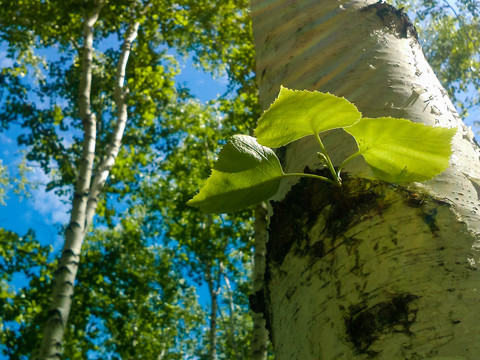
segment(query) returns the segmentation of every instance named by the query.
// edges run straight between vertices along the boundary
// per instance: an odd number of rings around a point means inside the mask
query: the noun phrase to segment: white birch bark
[[[242,360],[242,356],[239,351],[235,337],[237,332],[236,333],[235,320],[234,318],[235,312],[233,294],[232,288],[228,277],[226,273],[224,268],[223,263],[220,263],[220,271],[223,276],[226,288],[227,299],[229,310],[229,322],[230,330],[228,334],[229,341],[232,348],[235,354],[235,358],[238,360]]]
[[[273,101],[281,85],[291,88],[327,91],[346,98],[355,103],[365,117],[389,116],[402,117],[430,125],[459,128],[453,142],[454,153],[448,170],[427,183],[402,186],[365,180],[370,171],[360,159],[348,168],[341,195],[326,185],[311,180],[285,181],[273,205],[267,249],[266,314],[277,359],[480,359],[480,344],[474,335],[480,333],[479,253],[479,203],[475,182],[480,176],[479,152],[454,108],[429,66],[405,16],[387,5],[373,1],[293,0],[252,0],[252,13],[260,94],[264,107]],[[312,170],[322,168],[316,157],[316,144],[309,137],[288,146],[282,159],[288,172],[303,171],[306,165]],[[323,137],[325,145],[337,163],[353,152],[354,142],[343,131],[334,131]]]
[[[86,228],[87,230],[92,221],[98,205],[99,196],[103,189],[105,183],[119,153],[124,132],[128,117],[126,99],[127,93],[124,88],[126,72],[126,68],[133,43],[137,36],[140,23],[136,22],[128,28],[122,47],[122,50],[117,65],[115,88],[115,103],[117,107],[117,119],[112,138],[105,155],[98,167],[94,176],[89,194],[86,212]]]
[[[100,1],[92,13],[87,16],[84,21],[83,37],[84,41],[82,67],[82,76],[79,89],[79,109],[84,128],[84,137],[82,157],[73,200],[70,222],[65,232],[65,242],[61,257],[53,281],[52,301],[39,350],[32,358],[36,359],[61,359],[62,342],[71,306],[75,278],[78,268],[81,245],[84,239],[85,223],[85,216],[95,154],[96,136],[96,122],[95,115],[91,112],[90,101],[90,95],[92,76],[93,44],[93,29],[105,1]]]
[[[258,304],[251,304],[253,325],[251,348],[251,360],[266,360],[267,356],[268,334],[262,308],[263,302],[264,276],[265,272],[265,263],[266,245],[267,233],[266,206],[263,202],[256,206],[255,213],[255,226],[254,253],[252,277],[253,289],[253,300]],[[261,307],[257,310],[255,306]]]
[[[218,274],[218,278],[214,278],[214,273],[211,265],[207,262],[206,269],[206,280],[209,291],[211,301],[210,316],[209,341],[209,345],[207,357],[210,360],[217,360],[217,325],[218,299],[219,292],[220,288],[219,284],[220,276],[220,271]]]
[[[76,184],[70,221],[65,233],[65,242],[62,254],[53,282],[52,301],[39,350],[33,355],[33,359],[61,359],[62,343],[71,307],[74,289],[74,284],[79,264],[81,248],[87,231],[91,223],[97,207],[98,199],[110,171],[114,164],[119,151],[128,116],[125,99],[126,93],[124,86],[126,68],[133,41],[136,39],[139,26],[138,22],[129,27],[126,34],[117,66],[115,89],[115,102],[117,106],[117,119],[111,142],[108,146],[105,157],[100,164],[93,175],[96,140],[96,121],[95,114],[91,112],[90,100],[92,76],[93,44],[93,33],[95,24],[105,1],[101,0],[93,12],[84,20],[84,43],[82,67],[82,77],[79,90],[79,105],[80,115],[84,125],[84,140],[81,164]]]

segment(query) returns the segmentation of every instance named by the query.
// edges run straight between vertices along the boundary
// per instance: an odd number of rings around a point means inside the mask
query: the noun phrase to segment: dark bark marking
[[[61,310],[56,309],[52,309],[48,312],[48,316],[51,320],[49,321],[60,321],[60,322],[63,326],[62,315],[60,311]]]
[[[317,221],[319,216],[324,216],[327,224],[324,231],[328,238],[334,240],[345,232],[348,227],[358,219],[371,213],[378,214],[388,206],[384,200],[384,187],[394,186],[382,182],[348,177],[348,174],[343,174],[343,186],[339,188],[318,180],[304,178],[290,190],[285,199],[279,202],[272,202],[273,212],[269,228],[269,240],[267,244],[267,263],[282,264],[287,253],[294,247],[295,255],[304,256],[310,255],[314,261],[325,256],[329,244],[318,241],[311,244],[308,233]],[[330,175],[324,170],[315,172],[323,176]],[[309,172],[307,167],[304,172]]]
[[[298,241],[302,243],[308,230],[314,223],[317,217],[318,212],[324,207],[323,201],[318,202],[318,197],[315,195],[322,191],[332,191],[333,187],[330,185],[317,180],[307,179],[303,179],[292,188],[284,200],[279,202],[271,202],[274,214],[270,221],[269,232],[269,240],[267,243],[267,257],[277,264],[282,264],[286,255],[290,250],[293,244]],[[271,263],[268,259],[266,263]]]
[[[249,295],[249,305],[251,310],[255,313],[264,313],[265,309],[265,297],[264,290],[263,288],[262,288],[255,293]]]
[[[418,42],[418,34],[414,25],[409,18],[406,13],[403,12],[403,8],[398,9],[391,5],[384,2],[380,0],[376,3],[363,7],[360,11],[364,12],[375,11],[375,14],[381,19],[384,26],[393,31],[394,35],[399,38],[403,38],[414,37]]]
[[[54,273],[57,275],[58,274],[65,273],[72,274],[72,273],[68,265],[62,265],[57,268]]]
[[[295,287],[289,289],[285,295],[288,300],[290,300],[290,299],[296,291],[297,289],[296,285]]]
[[[89,195],[89,193],[87,192],[75,192],[74,195],[74,200],[76,200],[88,197]]]
[[[438,231],[440,230],[437,224],[437,216],[438,212],[437,207],[442,205],[451,206],[447,202],[437,199],[427,194],[421,193],[417,193],[404,188],[399,188],[399,191],[403,193],[405,198],[405,205],[418,209],[418,214],[429,228],[431,232],[434,236],[438,236]]]
[[[310,256],[312,263],[325,256],[327,252],[332,251],[332,246],[321,241],[311,244],[308,233],[317,221],[319,216],[325,216],[327,227],[323,230],[327,238],[334,242],[337,236],[341,236],[352,223],[366,216],[374,216],[386,209],[389,205],[385,200],[385,187],[392,187],[392,184],[356,178],[349,178],[347,173],[342,174],[343,186],[339,188],[318,180],[305,178],[291,188],[285,199],[279,202],[271,202],[273,209],[273,215],[270,220],[269,229],[269,239],[267,243],[266,261],[267,265],[264,277],[265,287],[264,291],[265,307],[264,316],[270,339],[273,343],[272,315],[269,310],[270,306],[270,285],[271,271],[281,272],[280,267],[293,246],[296,256]],[[340,240],[354,252],[358,244],[354,238]],[[328,170],[316,170],[316,174],[329,177]],[[307,167],[304,172],[311,172]],[[328,205],[329,209],[325,210]]]
[[[265,322],[265,327],[267,330],[269,339],[272,344],[274,343],[273,340],[274,336],[273,335],[273,331],[271,319],[271,312],[267,309],[269,308],[270,296],[270,292],[268,286],[270,278],[270,274],[269,270],[268,261],[265,269],[264,278],[264,282],[265,286],[263,289],[263,301],[264,299],[263,307],[263,311]]]
[[[428,226],[431,232],[434,236],[438,237],[438,234],[439,228],[437,225],[436,220],[437,210],[435,209],[431,209],[431,210],[423,212],[422,217],[424,221]]]
[[[419,297],[411,294],[398,294],[387,301],[379,303],[368,308],[364,306],[353,306],[349,308],[349,313],[346,317],[346,325],[347,333],[357,352],[374,357],[379,354],[368,349],[382,334],[393,333],[403,333],[410,335],[410,326],[415,322],[417,309],[413,302]]]
[[[75,221],[71,221],[67,227],[66,231],[73,232],[77,230],[81,229],[81,227],[79,223]]]
[[[62,256],[67,256],[78,257],[78,255],[71,249],[65,249],[62,254]]]

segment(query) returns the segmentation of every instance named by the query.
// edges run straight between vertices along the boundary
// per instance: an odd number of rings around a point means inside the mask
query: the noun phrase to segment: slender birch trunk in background
[[[218,306],[219,282],[219,278],[215,279],[212,273],[212,267],[207,263],[206,270],[206,280],[208,287],[211,301],[210,318],[209,340],[208,359],[213,360],[217,359],[217,324],[216,326],[217,318]],[[220,272],[219,275],[220,278]]]
[[[266,208],[266,203],[261,203],[256,206],[255,213],[255,227],[254,250],[254,255],[252,276],[253,290],[255,301],[261,300],[263,296],[264,279],[265,269],[265,260],[267,233]],[[263,315],[263,309],[252,309],[253,328],[251,346],[251,360],[266,360],[267,356],[268,334],[266,327],[266,322]],[[256,295],[260,293],[260,297]]]
[[[233,293],[229,278],[224,270],[224,267],[222,263],[220,263],[220,270],[224,280],[227,291],[227,297],[229,312],[229,321],[230,329],[228,337],[231,346],[235,354],[235,358],[238,360],[242,360],[242,357],[240,353],[238,348],[237,343],[235,336],[236,336],[235,322],[234,316],[235,312],[234,304]]]
[[[79,263],[82,244],[97,207],[98,199],[110,171],[114,164],[119,151],[127,119],[127,106],[125,100],[126,93],[124,88],[125,74],[132,44],[136,37],[139,26],[138,22],[131,25],[126,33],[117,67],[115,87],[115,101],[117,108],[117,119],[111,142],[108,146],[105,157],[93,173],[96,142],[96,118],[91,109],[90,100],[91,92],[94,28],[105,0],[99,0],[93,12],[85,17],[83,36],[84,42],[82,64],[82,76],[79,89],[79,110],[84,128],[84,139],[81,163],[75,188],[70,221],[65,233],[65,242],[60,261],[54,277],[52,295],[52,302],[43,332],[42,342],[39,349],[33,357],[35,359],[61,359],[63,337],[66,328],[71,307],[74,290],[74,285]]]
[[[480,333],[480,273],[478,269],[480,242],[480,204],[477,191],[480,174],[479,151],[426,60],[416,37],[416,31],[405,14],[389,5],[371,0],[364,1],[336,0],[252,0],[252,15],[260,96],[264,109],[272,102],[282,84],[288,88],[327,91],[354,102],[365,117],[387,116],[400,117],[435,126],[454,127],[459,130],[454,138],[451,167],[431,181],[421,184],[390,184],[362,179],[370,170],[360,158],[345,170],[343,187],[338,192],[327,184],[312,180],[286,181],[272,203],[267,251],[265,295],[266,317],[277,360],[296,359],[308,360],[339,359],[480,359],[480,345],[476,335]],[[320,169],[315,141],[307,137],[289,145],[281,156],[286,173]],[[342,130],[325,134],[323,140],[336,165],[355,151],[355,144]]]

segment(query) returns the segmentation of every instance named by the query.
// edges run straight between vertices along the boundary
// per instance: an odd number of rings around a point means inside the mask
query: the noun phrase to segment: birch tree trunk
[[[217,360],[217,318],[218,306],[219,282],[220,272],[217,279],[211,266],[209,262],[206,266],[205,274],[211,301],[210,316],[210,325],[208,339],[209,337],[209,345],[207,357],[210,360]]]
[[[99,0],[93,12],[85,16],[83,36],[84,41],[82,65],[82,76],[79,87],[79,111],[84,127],[84,138],[81,164],[76,182],[71,215],[69,224],[65,232],[65,242],[61,257],[53,280],[52,301],[49,311],[47,321],[44,327],[42,341],[38,350],[32,355],[32,359],[61,359],[63,338],[71,308],[75,280],[78,269],[82,244],[96,211],[99,196],[118,155],[128,116],[125,99],[126,93],[124,86],[126,68],[132,45],[137,36],[139,22],[132,23],[126,32],[117,66],[115,85],[115,101],[117,108],[117,119],[113,132],[112,139],[109,144],[104,158],[94,172],[94,163],[96,143],[96,118],[90,107],[91,95],[94,27],[105,1]]]
[[[342,96],[355,103],[365,117],[389,116],[405,118],[430,125],[459,128],[454,140],[450,169],[429,182],[420,184],[397,185],[368,180],[369,169],[359,157],[345,171],[343,188],[338,192],[328,185],[307,179],[283,182],[279,193],[271,203],[265,291],[265,315],[277,359],[480,359],[480,342],[476,339],[480,331],[479,213],[480,205],[477,192],[480,175],[479,151],[426,60],[417,40],[414,27],[402,12],[386,4],[373,1],[317,0],[252,0],[252,15],[261,103],[266,108],[278,93],[280,85],[295,89],[320,90]],[[287,172],[322,170],[316,157],[316,144],[311,138],[304,138],[290,145],[280,154]],[[337,164],[355,151],[354,142],[341,130],[329,132],[322,140]]]
[[[267,234],[266,209],[265,203],[263,202],[256,206],[255,211],[255,227],[254,250],[253,270],[252,272],[253,294],[250,298],[252,313],[253,326],[251,346],[251,360],[267,360],[268,333],[266,327],[266,323],[263,314],[263,301],[262,301],[264,285],[265,265],[266,244]]]
[[[229,341],[234,353],[237,360],[242,360],[242,356],[238,348],[236,338],[236,331],[234,315],[235,315],[235,308],[234,304],[233,293],[229,278],[224,270],[224,267],[222,263],[220,263],[220,270],[224,280],[226,288],[227,301],[229,309],[229,321],[230,329],[228,335]]]

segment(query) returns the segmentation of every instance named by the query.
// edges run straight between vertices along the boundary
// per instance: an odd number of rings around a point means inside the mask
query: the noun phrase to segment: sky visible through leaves
[[[68,198],[59,198],[53,191],[47,192],[44,185],[51,180],[38,166],[29,167],[27,175],[28,182],[34,185],[28,187],[25,193],[16,194],[11,188],[7,193],[6,204],[0,207],[0,224],[7,230],[22,234],[29,229],[34,230],[40,243],[44,245],[53,245],[54,250],[60,250],[64,240],[62,226],[68,223],[71,204]],[[189,87],[192,95],[202,102],[206,102],[217,97],[225,92],[229,81],[225,77],[214,78],[209,74],[194,67],[190,58],[186,58],[176,55],[181,65],[181,71],[176,78],[176,83]],[[22,161],[22,150],[17,144],[16,139],[20,130],[13,127],[7,131],[0,134],[0,158],[4,166],[8,167],[9,172],[12,177],[18,176],[16,169],[17,165]],[[0,67],[10,65],[11,61],[5,58],[5,51],[0,45]],[[22,283],[20,275],[18,284]]]

